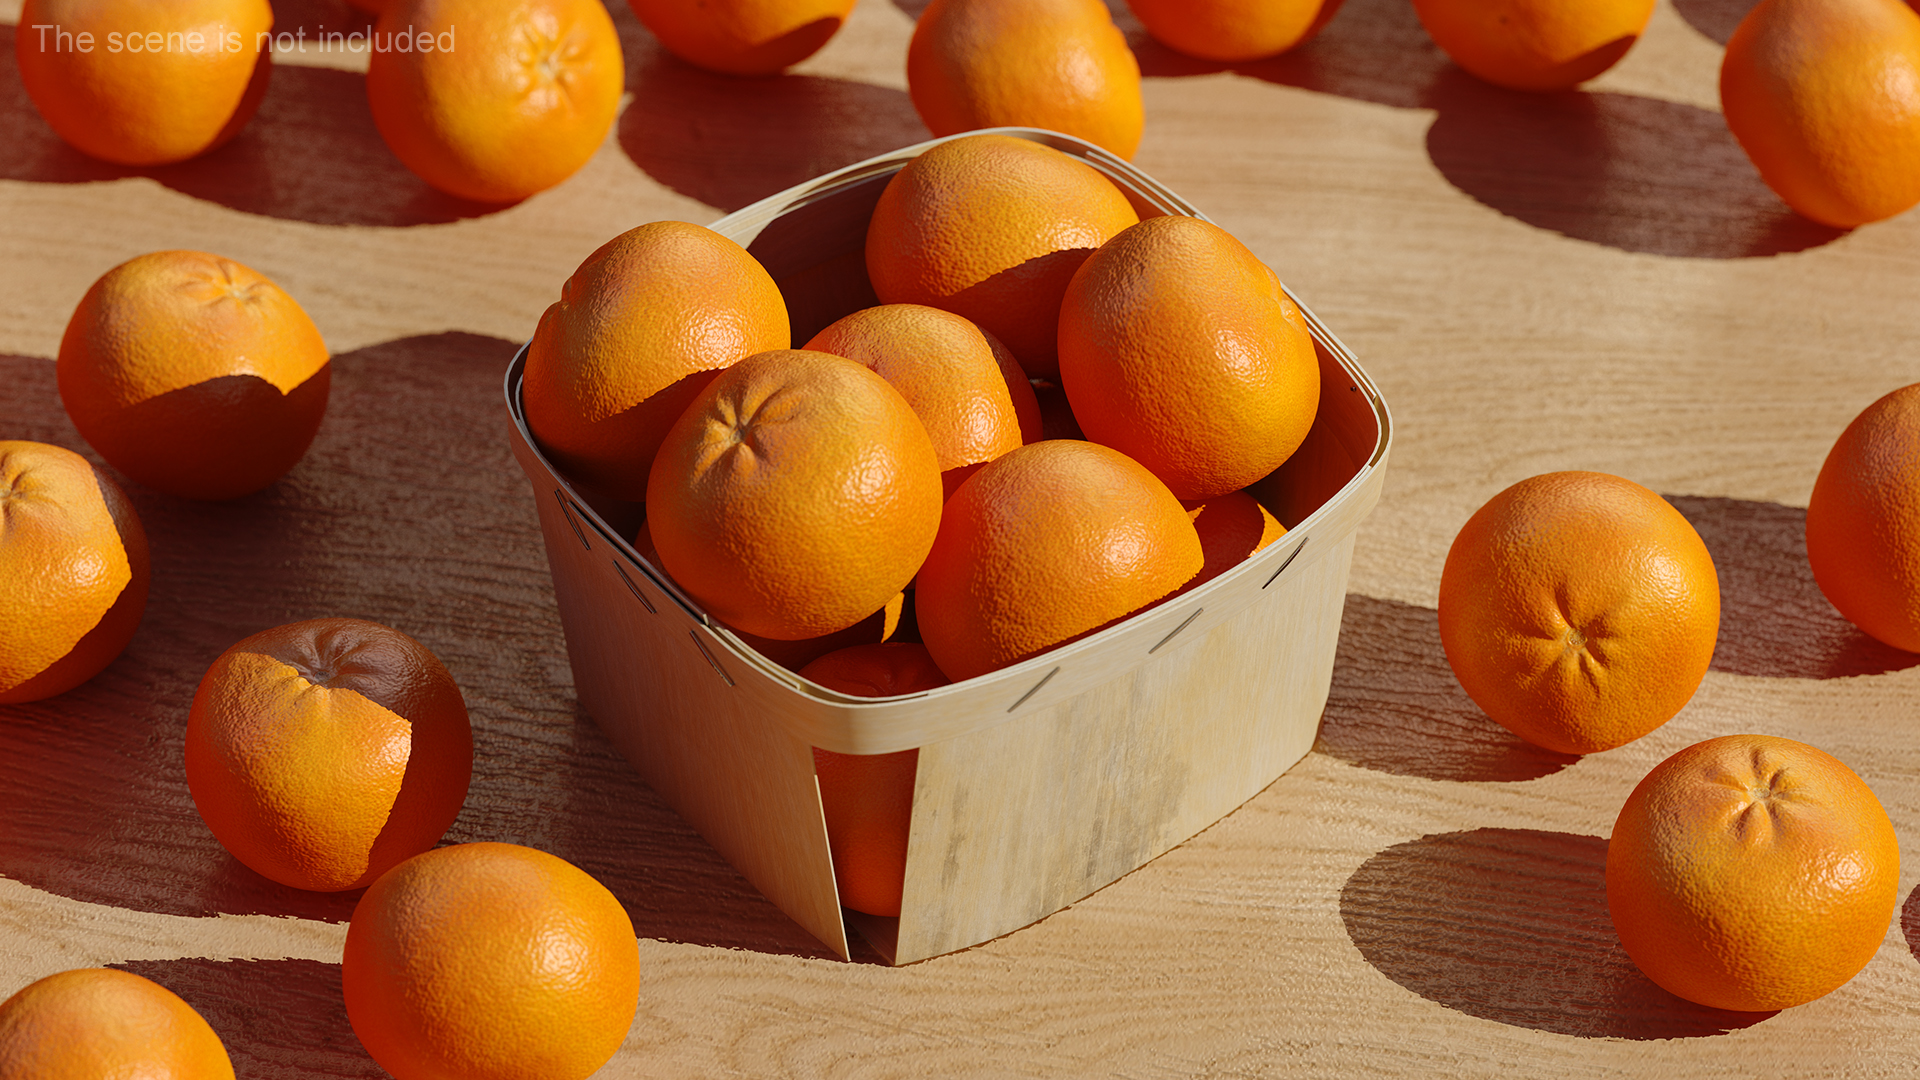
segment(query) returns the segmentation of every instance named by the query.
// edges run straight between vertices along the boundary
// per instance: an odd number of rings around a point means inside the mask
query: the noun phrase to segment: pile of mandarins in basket
[[[1282,530],[1243,489],[1273,472],[1304,440],[1319,403],[1319,363],[1303,318],[1271,270],[1224,230],[1197,217],[1140,217],[1124,193],[1092,167],[1046,144],[984,133],[936,145],[896,174],[878,200],[866,238],[866,265],[879,305],[850,313],[793,350],[786,304],[768,272],[738,244],[704,227],[659,221],[622,234],[586,259],[545,314],[528,350],[523,400],[530,429],[559,466],[590,490],[646,505],[640,549],[713,616],[794,669],[839,646],[877,642],[898,629],[906,589],[913,593],[911,626],[940,672],[956,682],[1019,662],[1119,620],[1239,561]],[[1049,427],[1085,438],[1041,438]]]

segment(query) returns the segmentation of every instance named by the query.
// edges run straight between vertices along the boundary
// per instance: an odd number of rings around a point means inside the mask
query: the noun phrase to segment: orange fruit
[[[623,500],[643,501],[650,466],[665,434],[718,371],[747,356],[791,345],[789,315],[777,285],[762,266],[738,244],[707,228],[664,220],[640,226],[618,236],[591,254],[563,285],[561,299],[544,312],[527,350],[522,397],[529,427],[551,458],[576,481]]]
[[[1057,371],[1056,338],[1061,299],[1074,272],[1092,252],[1139,218],[1120,190],[1089,165],[1042,144],[1006,135],[979,135],[939,144],[917,157],[891,179],[875,207],[865,241],[865,262],[876,294],[882,302],[924,304],[959,314],[1000,339],[1011,351],[1025,373],[1049,378]]]
[[[654,461],[645,499],[650,532],[667,572],[715,617],[750,634],[785,640],[816,637],[850,627],[878,611],[912,579],[939,529],[942,498],[938,462],[925,429],[901,394],[873,371],[845,358],[800,349],[760,353],[722,372],[671,428]]]
[[[826,653],[858,645],[879,643],[889,640],[899,627],[905,607],[905,592],[896,594],[879,610],[845,629],[820,636],[791,640],[772,639],[751,634],[731,626],[727,627],[747,645],[779,666],[795,672]],[[647,523],[642,521],[635,539],[635,549],[657,569],[665,572],[657,548],[653,544]]]
[[[1664,724],[1690,700],[1708,668],[1717,640],[1720,600],[1717,574],[1706,547],[1687,520],[1655,493],[1622,478],[1595,472],[1557,472],[1526,479],[1502,491],[1472,515],[1450,547],[1440,583],[1438,617],[1444,652],[1461,685],[1487,715],[1527,741],[1562,753],[1585,754],[1620,746]]]
[[[365,83],[376,127],[395,156],[426,183],[457,197],[484,203],[513,203],[558,184],[582,167],[600,147],[613,123],[624,88],[624,60],[612,20],[600,0],[523,0],[510,4],[476,0],[392,0],[378,18],[375,35],[388,40],[399,34],[414,43],[412,51],[373,50]]]
[[[194,1009],[172,992],[146,978],[113,968],[65,970],[30,983],[0,1005],[0,1080],[97,1080],[123,1077],[144,1080],[233,1080],[235,1073],[219,1037]]]
[[[1179,502],[1153,474],[1118,451],[1093,443],[1054,439],[1017,448],[977,471],[949,499],[936,540],[919,574],[915,600],[921,638],[942,671],[956,682],[1008,666],[1097,630],[1163,598],[1200,572],[1205,558],[1193,524]]]
[[[1850,622],[1874,638],[1908,652],[1920,652],[1920,383],[1886,394],[1857,416],[1837,440],[1820,470],[1807,508],[1805,530],[1808,558],[1815,579],[1825,596]]]
[[[1183,503],[1192,520],[1202,547],[1204,560],[1201,570],[1181,588],[1181,592],[1190,591],[1220,575],[1280,538],[1287,531],[1269,511],[1244,490],[1208,499],[1203,503],[1188,501]]]
[[[146,605],[150,576],[148,544],[139,519],[118,485],[79,455],[54,445],[22,441],[0,441],[0,579],[10,586],[0,592],[0,705],[36,701],[62,693],[93,677],[119,655],[134,635]]]
[[[1489,82],[1513,89],[1531,91],[1567,90],[1604,72],[1622,58],[1646,28],[1655,7],[1655,0],[1412,0],[1417,15],[1436,44],[1460,67]]]
[[[879,755],[849,755],[813,748],[816,773],[841,905],[868,914],[896,917],[900,915],[918,752],[914,749]],[[882,643],[856,646],[825,654],[800,670],[802,677],[841,693],[866,697],[889,697],[923,692],[949,683],[921,643]]]
[[[236,262],[199,251],[164,251],[136,257],[106,272],[85,294],[68,323],[58,352],[57,377],[61,400],[80,434],[114,467],[145,486],[183,497],[229,500],[269,486],[299,461],[317,432],[325,411],[330,384],[329,354],[319,332],[299,304],[267,278]]]
[[[86,154],[123,165],[148,166],[184,161],[223,145],[244,127],[265,94],[271,69],[270,50],[260,47],[274,20],[268,0],[181,0],[163,5],[126,0],[25,0],[14,39],[21,79],[38,112],[61,138]]]
[[[1849,228],[1897,215],[1920,202],[1920,89],[1920,15],[1899,0],[1763,0],[1748,12],[1728,41],[1720,73],[1720,95],[1726,122],[1768,185],[1799,214],[1834,227]]]
[[[1040,412],[1031,384],[1011,353],[995,338],[965,318],[939,309],[917,304],[894,304],[864,309],[844,317],[817,333],[804,347],[849,358],[874,370],[902,393],[926,427],[934,446],[947,496],[981,464],[1039,436]]]
[[[1749,1011],[1778,1010],[1813,1000],[1843,985],[1871,960],[1885,936],[1899,896],[1899,849],[1893,827],[1874,793],[1846,765],[1815,747],[1779,737],[1745,734],[1710,739],[1681,750],[1654,768],[1627,797],[1608,845],[1605,876],[1608,907],[1625,952],[1651,980],[1679,997],[1716,1008]]]
[[[628,0],[633,12],[664,47],[691,64],[718,72],[737,75],[771,75],[817,52],[839,29],[854,7],[855,0]]]
[[[1229,63],[1248,61],[1276,55],[1302,44],[1314,37],[1338,11],[1341,0],[1131,0],[1127,0],[1128,6],[1153,37],[1173,50],[1203,59]]]
[[[1058,131],[1095,144],[1123,158],[1131,158],[1140,142],[1144,121],[1139,65],[1102,0],[932,0],[920,14],[908,47],[907,72],[909,95],[921,119],[937,137],[982,128],[1020,126]]]
[[[199,684],[190,710],[185,741],[186,778],[198,812],[222,845],[245,865],[276,882],[313,891],[340,891],[365,886],[393,865],[433,846],[453,822],[464,803],[472,768],[471,730],[462,695],[449,673],[429,650],[400,631],[359,619],[327,618],[289,624],[246,637],[217,658]]]
[[[1285,294],[1273,272],[1225,230],[1198,218],[1170,215],[1146,219],[1117,235],[1082,264],[1065,291],[1058,328],[1060,377],[1076,418],[1089,440],[1114,447],[1150,469],[1182,500],[1203,500],[1243,488],[1275,470],[1304,440],[1319,407],[1319,365],[1302,313]]]
[[[593,877],[557,856],[511,843],[470,843],[432,850],[401,863],[373,882],[356,906],[347,929],[341,971],[346,1011],[355,1033],[377,1063],[399,1080],[582,1080],[606,1062],[624,1041],[639,1004],[639,956],[631,921],[619,901]]]

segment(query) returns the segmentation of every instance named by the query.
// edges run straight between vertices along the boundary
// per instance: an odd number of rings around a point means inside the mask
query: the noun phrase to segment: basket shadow
[[[1805,510],[1773,503],[1700,496],[1665,497],[1694,526],[1713,558],[1721,590],[1721,624],[1710,669],[1739,675],[1816,679],[1878,674],[1920,666],[1920,657],[1877,641],[1849,623],[1822,594],[1808,564],[1805,541]]]
[[[1722,1011],[1679,999],[1645,978],[1621,948],[1607,909],[1604,876],[1607,841],[1598,837],[1526,829],[1484,828],[1424,837],[1379,851],[1352,874],[1341,891],[1340,909],[1349,936],[1364,958],[1390,980],[1430,1000],[1472,1016],[1514,1026],[1574,1037],[1644,1040],[1712,1036],[1751,1026],[1775,1014]]]
[[[1486,716],[1460,686],[1446,659],[1439,634],[1436,610],[1357,594],[1347,595],[1329,695],[1314,749],[1351,765],[1392,774],[1450,781],[1523,781],[1551,775],[1580,760],[1578,756],[1547,750],[1522,740]]]
[[[1831,242],[1847,232],[1813,222],[1792,211],[1767,187],[1717,113],[1683,104],[1618,93],[1530,94],[1493,87],[1454,68],[1442,73],[1430,97],[1438,115],[1426,138],[1430,159],[1451,184],[1483,204],[1529,225],[1620,250],[1666,256],[1724,259],[1766,256],[1809,249]]]
[[[301,959],[247,960],[226,961],[192,958],[160,961],[133,961],[109,965],[154,981],[179,996],[202,1017],[222,1040],[238,1077],[274,1077],[280,1080],[383,1080],[389,1075],[369,1056],[352,1029],[342,997],[341,965]]]
[[[1684,21],[1705,36],[1722,45],[1727,43],[1732,33],[1758,0],[1673,0],[1674,8]]]
[[[635,97],[618,121],[618,143],[640,169],[672,190],[729,212],[820,175],[930,137],[904,91],[840,79],[801,75],[749,78],[709,73],[674,57],[648,40],[648,51],[630,61],[629,82]]]
[[[388,149],[374,125],[366,97],[364,75],[331,69],[288,65],[275,66],[260,108],[234,140],[214,151],[180,163],[151,167],[122,166],[91,158],[63,142],[41,118],[23,88],[14,54],[15,27],[0,26],[0,172],[0,179],[48,183],[84,183],[145,177],[185,195],[251,214],[323,225],[403,226],[448,222],[499,211],[502,207],[465,201],[437,191],[412,174]]]

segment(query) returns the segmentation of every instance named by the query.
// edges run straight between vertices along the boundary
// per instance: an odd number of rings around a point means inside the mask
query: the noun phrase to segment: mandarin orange
[[[1170,48],[1198,58],[1227,63],[1243,62],[1276,55],[1310,41],[1339,11],[1341,0],[1130,0],[1128,6],[1153,37]]]
[[[818,51],[840,29],[855,5],[855,0],[627,0],[635,15],[670,52],[697,66],[726,74],[754,76],[772,75]]]
[[[1874,638],[1907,652],[1920,652],[1920,383],[1885,394],[1856,417],[1836,440],[1819,473],[1806,511],[1805,532],[1809,563],[1820,590],[1845,618]]]
[[[1651,980],[1679,997],[1716,1008],[1746,1011],[1785,1009],[1823,996],[1850,980],[1879,950],[1900,897],[1899,844],[1886,812],[1867,785],[1843,763],[1815,747],[1787,739],[1761,735],[1729,735],[1691,745],[1660,763],[1636,786],[1620,812],[1606,853],[1606,893],[1612,920],[1627,954]]]
[[[1132,158],[1145,125],[1138,63],[1102,0],[932,0],[920,14],[908,47],[907,74],[910,97],[923,122],[937,137],[998,126],[1025,126],[1063,132],[1099,146],[1123,158]]]
[[[995,337],[963,317],[922,304],[893,304],[859,310],[842,318],[815,335],[804,347],[854,360],[874,370],[901,392],[929,431],[942,472],[943,490],[948,496],[976,467],[1021,444],[1039,439],[1040,411],[1030,382],[1011,353]]]
[[[144,977],[110,968],[64,970],[31,983],[0,1004],[0,1080],[233,1080],[235,1074],[230,1059],[217,1034],[194,1009],[172,992]]]
[[[874,755],[848,755],[814,748],[813,755],[841,905],[868,914],[895,917],[900,915],[918,756],[917,749]],[[860,697],[889,697],[923,692],[949,683],[921,643],[885,643],[856,646],[825,654],[799,671],[801,676],[831,690]]]
[[[1920,15],[1899,0],[1762,0],[1747,13],[1728,41],[1720,73],[1720,95],[1726,122],[1767,184],[1799,214],[1831,226],[1849,228],[1894,216],[1920,203]]]
[[[220,147],[240,132],[265,95],[271,70],[271,49],[263,46],[275,18],[267,0],[178,0],[162,5],[130,0],[26,0],[20,9],[15,49],[22,82],[39,113],[62,139],[87,154],[123,165],[150,166],[182,161]]]
[[[1606,71],[1620,60],[1644,32],[1656,5],[1654,0],[1412,0],[1419,18],[1433,39],[1460,67],[1487,81],[1513,89],[1538,92],[1567,90]]]
[[[1027,375],[1050,377],[1057,371],[1057,329],[1062,297],[1076,269],[1096,249],[1139,218],[1121,191],[1092,167],[1052,147],[1008,135],[988,134],[952,140],[927,149],[892,178],[876,204],[865,240],[865,262],[876,294],[884,304],[919,303],[962,315],[1004,342]]]
[[[242,863],[271,880],[302,889],[335,892],[365,886],[389,868],[435,844],[456,818],[465,800],[472,769],[472,733],[464,701],[452,677],[429,650],[403,633],[363,619],[332,618],[303,621],[254,634],[231,647],[211,665],[195,693],[187,724],[185,748],[186,777],[196,808],[219,842]]]
[[[1437,612],[1443,648],[1459,683],[1487,715],[1525,740],[1562,753],[1586,754],[1621,746],[1664,724],[1690,700],[1705,674],[1717,643],[1720,603],[1718,580],[1711,555],[1689,522],[1657,494],[1622,478],[1595,472],[1557,472],[1522,480],[1501,492],[1474,513],[1455,538],[1443,567]]]
[[[633,924],[618,899],[593,877],[563,859],[529,847],[500,843],[469,843],[428,851],[393,867],[371,885],[356,906],[347,930],[341,969],[344,1001],[353,1030],[374,1060],[398,1080],[582,1080],[600,1068],[621,1046],[637,1012],[640,974]]]
[[[957,682],[1008,666],[1102,628],[1165,597],[1200,572],[1205,557],[1195,528],[1183,506],[1152,473],[1119,452],[1095,443],[1055,439],[1026,445],[1002,456],[973,474],[949,500],[935,541],[918,576],[915,603],[920,636],[942,671]]]
[[[1181,593],[1195,589],[1237,565],[1283,536],[1287,531],[1273,515],[1247,492],[1243,490],[1207,499],[1203,502],[1187,501],[1183,503],[1192,519],[1203,549],[1204,561],[1201,570],[1180,589]]]
[[[150,562],[144,527],[119,486],[78,454],[49,444],[0,440],[0,579],[10,586],[0,592],[0,704],[36,701],[68,691],[98,674],[122,652],[135,633],[145,609],[150,579]]]
[[[319,429],[330,389],[330,356],[320,333],[300,305],[273,282],[237,262],[201,252],[165,251],[139,256],[108,271],[85,294],[69,321],[59,349],[57,377],[61,400],[80,434],[113,466],[141,484],[179,496],[216,500],[247,495],[268,486],[298,463]]]
[[[1061,382],[1086,438],[1116,448],[1150,469],[1182,500],[1203,500],[1243,488],[1275,470],[1304,440],[1319,407],[1319,364],[1304,318],[1271,270],[1225,230],[1199,218],[1169,215],[1146,219],[1122,232],[1083,262],[1068,286],[1061,306],[1058,333]]]
[[[409,51],[375,49],[370,56],[365,85],[375,124],[394,155],[425,182],[457,197],[484,203],[512,203],[554,186],[575,173],[598,150],[612,126],[624,88],[624,60],[612,20],[600,0],[520,0],[509,5],[482,0],[393,0],[380,15],[376,35],[407,35],[414,44]]]
[[[882,608],[912,579],[940,526],[942,495],[938,462],[926,430],[900,393],[873,371],[851,360],[818,352],[783,350],[754,355],[721,373],[675,423],[654,460],[646,495],[648,526],[667,573],[715,617],[750,634],[786,640],[815,637],[848,628]]]
[[[718,371],[747,356],[791,345],[789,315],[779,289],[761,264],[735,242],[711,230],[682,222],[660,221],[629,229],[591,254],[563,285],[561,298],[544,312],[527,350],[523,396],[528,425],[547,453],[575,480],[614,497],[636,502],[644,500],[649,469],[665,434]]]

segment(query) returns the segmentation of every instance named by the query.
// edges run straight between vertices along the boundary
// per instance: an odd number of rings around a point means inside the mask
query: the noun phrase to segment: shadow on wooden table
[[[1665,991],[1643,975],[1621,948],[1606,906],[1604,876],[1607,842],[1598,837],[1522,829],[1485,828],[1430,836],[1394,846],[1373,856],[1349,878],[1341,893],[1341,912],[1348,934],[1365,959],[1394,982],[1437,1003],[1483,1019],[1563,1035],[1594,1038],[1667,1039],[1717,1035],[1756,1024],[1775,1014],[1724,1011],[1688,1002]]]
[[[1821,592],[1808,564],[1805,542],[1805,510],[1773,503],[1712,497],[1665,496],[1691,522],[1713,557],[1720,584],[1722,610],[1718,644],[1711,662],[1712,670],[1750,676],[1819,679],[1886,673],[1920,665],[1920,657],[1877,641],[1847,622]]]
[[[299,959],[241,960],[182,959],[165,961],[137,961],[111,965],[150,979],[178,995],[207,1021],[226,1047],[238,1078],[274,1077],[279,1080],[386,1080],[388,1075],[368,1055],[351,1028],[342,997],[340,965]]]
[[[674,191],[729,212],[825,173],[931,137],[904,91],[842,79],[786,74],[762,78],[746,78],[708,72],[684,62],[662,48],[621,3],[615,15],[628,61],[628,85],[634,98],[617,123],[619,144],[640,169]]]
[[[1798,216],[1767,188],[1717,113],[1688,105],[1619,93],[1576,91],[1534,95],[1495,87],[1456,68],[1425,32],[1408,0],[1348,0],[1323,32],[1305,45],[1273,58],[1235,66],[1184,57],[1152,40],[1129,18],[1129,38],[1147,75],[1172,77],[1229,71],[1270,82],[1401,108],[1433,109],[1437,115],[1426,140],[1430,160],[1455,187],[1492,209],[1527,224],[1616,249],[1667,256],[1723,259],[1764,256],[1819,247],[1846,233]],[[1742,0],[1697,0],[1696,9],[1737,4]]]
[[[1673,0],[1673,6],[1686,22],[1705,36],[1722,45],[1726,44],[1734,29],[1758,0]]]
[[[315,894],[275,885],[232,860],[199,820],[184,780],[182,740],[193,690],[215,656],[249,633],[300,619],[336,615],[369,618],[409,633],[435,652],[460,684],[475,727],[475,770],[468,800],[446,841],[503,840],[550,850],[602,879],[627,908],[641,937],[825,958],[832,954],[767,901],[655,796],[578,709],[531,493],[509,449],[500,383],[514,343],[450,332],[389,342],[333,357],[333,394],[320,433],[300,465],[262,493],[223,504],[177,499],[122,481],[148,533],[153,557],[152,589],[143,624],[125,653],[92,681],[55,699],[0,708],[0,786],[9,810],[0,817],[0,874],[75,900],[172,915],[267,914],[345,921],[358,894]],[[0,435],[66,445],[94,459],[59,405],[52,360],[0,356]]]
[[[25,92],[15,57],[15,27],[0,28],[0,178],[47,183],[83,183],[146,177],[183,194],[248,213],[326,225],[403,226],[451,221],[495,212],[503,207],[467,202],[439,192],[412,174],[387,148],[374,125],[366,97],[364,75],[339,70],[276,65],[260,109],[233,141],[213,152],[177,164],[143,168],[116,165],[87,156],[63,142],[42,119]]]
[[[1460,686],[1447,661],[1439,635],[1437,612],[1429,608],[1355,594],[1347,595],[1332,682],[1315,749],[1350,764],[1386,773],[1452,781],[1524,781],[1556,773],[1579,760],[1578,756],[1551,751],[1525,742],[1488,717]]]

